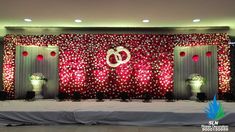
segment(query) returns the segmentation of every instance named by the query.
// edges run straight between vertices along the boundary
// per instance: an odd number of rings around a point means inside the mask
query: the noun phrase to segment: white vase
[[[42,88],[45,82],[44,80],[31,80],[31,83],[33,87],[33,91],[35,92],[35,98],[38,99],[43,98],[43,96],[41,94]]]
[[[196,100],[197,98],[197,93],[200,93],[201,91],[201,89],[200,89],[202,85],[202,82],[200,81],[190,81],[189,84],[191,87],[192,96],[189,98],[192,100]]]

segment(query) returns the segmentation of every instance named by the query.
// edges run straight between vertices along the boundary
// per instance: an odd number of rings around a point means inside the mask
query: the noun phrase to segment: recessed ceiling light
[[[147,19],[145,19],[141,21],[144,23],[147,23],[151,21]]]
[[[83,21],[80,19],[75,19],[76,24],[77,23],[81,23]]]
[[[200,22],[200,19],[194,19],[193,22],[195,23]]]
[[[24,21],[27,22],[32,22],[32,19],[29,18],[25,18]]]

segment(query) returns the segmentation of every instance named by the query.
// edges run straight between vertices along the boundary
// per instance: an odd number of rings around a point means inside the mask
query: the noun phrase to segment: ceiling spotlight
[[[83,21],[79,19],[76,19],[75,22],[77,23],[81,23]]]
[[[24,21],[27,22],[32,22],[32,19],[29,18],[25,18]]]
[[[200,19],[194,19],[193,22],[195,23],[200,22]]]
[[[141,21],[144,23],[147,23],[151,21],[147,19],[145,19]]]

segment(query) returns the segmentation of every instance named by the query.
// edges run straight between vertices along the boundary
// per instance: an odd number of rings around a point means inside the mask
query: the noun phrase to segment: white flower
[[[186,80],[186,82],[195,81],[199,81],[203,83],[201,84],[205,84],[206,83],[206,79],[200,75],[196,73],[192,74],[190,74],[190,75]]]
[[[43,74],[41,73],[34,73],[30,76],[30,80],[45,80],[46,81],[47,80]]]

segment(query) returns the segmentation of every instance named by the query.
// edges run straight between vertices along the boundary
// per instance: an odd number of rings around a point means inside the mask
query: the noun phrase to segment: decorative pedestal
[[[45,82],[44,80],[31,80],[31,83],[33,87],[33,91],[35,92],[35,99],[40,99],[44,97],[41,95],[42,88]]]
[[[202,85],[202,82],[200,81],[190,81],[189,84],[191,87],[192,96],[189,98],[192,100],[197,100],[197,93],[200,93],[202,91],[200,89]]]

